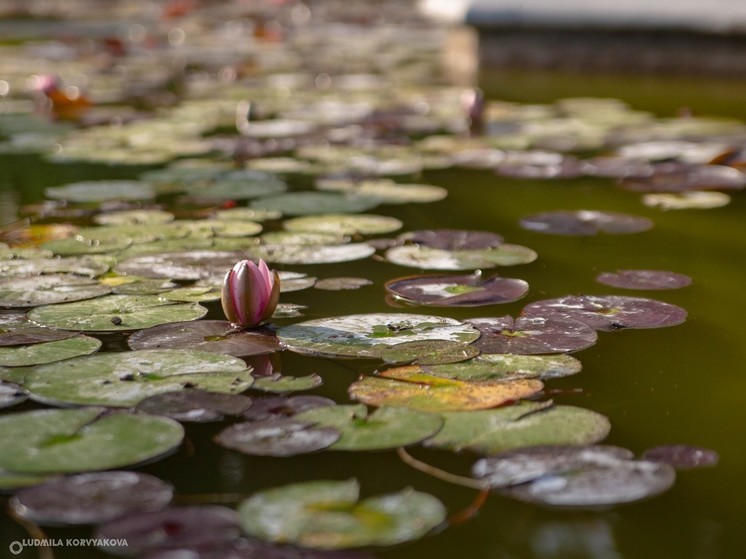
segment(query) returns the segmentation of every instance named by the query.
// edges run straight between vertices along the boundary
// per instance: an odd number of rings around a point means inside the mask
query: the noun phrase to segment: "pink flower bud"
[[[280,280],[276,271],[271,271],[264,261],[260,259],[258,265],[249,260],[240,261],[226,274],[223,284],[221,296],[222,307],[226,316],[233,324],[244,327],[254,327],[272,316],[279,302],[280,290]]]

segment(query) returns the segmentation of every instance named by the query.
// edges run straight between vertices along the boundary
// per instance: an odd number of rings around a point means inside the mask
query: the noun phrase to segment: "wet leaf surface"
[[[73,525],[100,524],[130,514],[136,514],[163,509],[169,504],[173,496],[173,489],[170,485],[151,475],[129,471],[109,471],[74,475],[60,478],[18,492],[9,503],[10,508],[19,516],[40,525]]]
[[[314,288],[329,291],[354,290],[373,284],[372,281],[364,278],[350,277],[336,277],[332,278],[326,278],[316,281]]]
[[[464,250],[482,250],[496,247],[503,243],[504,239],[501,235],[492,232],[454,229],[436,229],[434,230],[421,230],[405,233],[399,236],[399,240],[422,246],[449,251]]]
[[[298,264],[327,264],[352,261],[364,259],[374,254],[375,249],[367,243],[351,243],[338,245],[262,245],[251,250],[251,256],[261,258],[269,263],[293,265]]]
[[[668,303],[645,298],[618,296],[567,296],[535,302],[524,307],[523,314],[528,317],[543,316],[549,319],[574,320],[582,322],[595,330],[613,331],[625,328],[655,328],[673,326],[683,323],[687,317],[687,310]]]
[[[647,450],[642,454],[641,458],[648,461],[659,462],[667,464],[678,470],[685,470],[712,467],[716,465],[719,461],[719,456],[717,452],[712,449],[689,445],[662,445]]]
[[[614,212],[608,212],[584,210],[576,211],[558,211],[546,212],[524,217],[520,222],[521,227],[528,230],[542,233],[564,235],[578,235],[583,236],[594,235],[600,232],[611,234],[628,234],[646,231],[653,227],[653,221],[647,218]]]
[[[444,306],[467,307],[512,302],[522,298],[528,291],[528,283],[519,279],[494,276],[483,278],[480,273],[469,275],[430,275],[410,276],[391,280],[384,285],[387,291],[398,298],[410,302],[434,306]]]
[[[337,405],[316,408],[294,416],[297,420],[310,423],[316,426],[331,427],[341,433],[341,438],[329,448],[333,450],[362,451],[383,450],[414,444],[434,435],[443,426],[443,421],[439,415],[398,407],[382,407],[369,414],[366,405]]]
[[[400,220],[393,217],[369,214],[323,214],[319,215],[299,217],[288,219],[283,222],[283,228],[289,231],[303,231],[329,233],[340,235],[367,235],[391,233],[401,228],[403,224]]]
[[[285,418],[279,419],[274,418],[267,420],[259,420],[235,424],[221,431],[215,438],[215,442],[221,446],[249,455],[264,456],[285,457],[319,451],[333,445],[340,437],[339,431],[331,427],[322,426],[318,427],[306,421],[300,421],[294,418]]]
[[[249,397],[238,394],[211,392],[201,390],[191,389],[172,392],[167,392],[148,397],[140,401],[135,409],[141,412],[153,415],[162,415],[181,422],[196,422],[200,423],[218,421],[228,416],[240,415],[251,407],[252,401]]]
[[[203,250],[185,252],[161,253],[139,256],[126,259],[115,266],[115,272],[124,275],[134,275],[149,278],[159,278],[179,280],[196,280],[208,278],[212,276],[223,276],[236,262],[246,258],[242,254],[234,252]]]
[[[298,483],[259,492],[242,503],[239,508],[244,531],[250,535],[274,543],[293,543],[302,547],[325,549],[340,549],[395,544],[418,539],[437,526],[445,519],[445,507],[435,497],[409,489],[359,501],[359,484],[354,480],[342,481],[317,481]]]
[[[401,364],[410,363],[420,365],[431,365],[464,361],[478,355],[479,351],[473,345],[459,342],[440,340],[431,340],[416,342],[406,342],[382,348],[379,352],[379,357],[387,363]]]
[[[97,297],[110,293],[110,288],[100,284],[96,280],[70,275],[57,275],[54,274],[34,277],[9,279],[0,282],[0,307],[32,307],[49,304],[69,302]]]
[[[317,374],[313,373],[309,375],[295,377],[287,375],[282,375],[277,372],[269,376],[259,376],[255,378],[252,389],[265,392],[280,393],[286,393],[313,389],[323,385],[323,379]]]
[[[508,353],[529,355],[538,354],[564,353],[582,350],[595,344],[597,337],[596,332],[584,323],[576,320],[570,320],[570,317],[546,318],[537,309],[536,316],[524,316],[514,319],[509,316],[490,318],[470,318],[467,322],[479,330],[482,336],[473,344],[484,354],[499,354]]]
[[[15,325],[5,324],[0,324],[0,347],[22,346],[48,342],[62,340],[76,336],[74,332],[49,328],[37,327],[31,326],[25,320],[14,328]]]
[[[424,269],[443,270],[469,270],[526,264],[534,261],[538,256],[536,252],[526,247],[505,243],[493,248],[469,250],[447,250],[415,245],[396,246],[386,250],[385,256],[388,261],[400,265]]]
[[[68,338],[54,341],[38,343],[25,346],[0,347],[0,366],[15,367],[24,367],[55,362],[91,354],[95,352],[102,346],[102,342],[95,338],[79,334]]]
[[[320,407],[336,405],[333,400],[321,396],[311,395],[300,395],[296,396],[280,396],[260,398],[254,398],[252,405],[242,416],[249,421],[257,421],[286,418],[291,417],[302,412]]]
[[[615,273],[607,272],[600,274],[596,277],[596,281],[605,285],[627,289],[650,290],[679,289],[687,286],[692,283],[692,279],[686,275],[668,271],[652,270],[619,270]]]
[[[491,380],[499,380],[525,378],[549,379],[567,376],[581,372],[581,362],[570,355],[530,355],[508,354],[483,354],[463,362],[438,365],[421,365],[420,368],[424,373],[441,377],[468,381]]]

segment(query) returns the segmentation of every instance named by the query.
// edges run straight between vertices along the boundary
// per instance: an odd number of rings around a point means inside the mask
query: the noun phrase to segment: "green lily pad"
[[[106,254],[123,250],[127,248],[133,242],[126,238],[110,239],[102,241],[85,239],[78,237],[61,239],[49,241],[43,244],[42,247],[59,256],[77,256],[93,254]]]
[[[165,299],[164,295],[174,290],[178,284],[173,283],[169,280],[159,279],[155,279],[137,278],[133,276],[126,276],[134,281],[119,284],[112,287],[112,293],[122,295],[160,295]]]
[[[373,284],[373,282],[365,278],[351,277],[337,277],[333,278],[327,278],[317,281],[314,286],[317,289],[330,291],[349,290],[353,290]]]
[[[25,386],[35,400],[57,405],[99,405],[117,407],[129,407],[152,395],[179,390],[198,389],[215,392],[238,393],[245,391],[251,386],[253,379],[244,361],[238,358],[216,353],[183,349],[153,349],[91,355],[67,360],[63,362],[35,367],[26,374]]]
[[[50,304],[70,302],[98,297],[110,293],[110,288],[99,283],[93,279],[67,274],[51,274],[47,275],[24,278],[12,278],[0,282],[0,307],[10,307],[14,308],[31,307]]]
[[[90,257],[68,257],[64,258],[37,258],[22,260],[0,260],[0,273],[4,276],[27,276],[47,274],[63,274],[67,273],[90,277],[94,277],[103,274],[108,270],[109,266]]]
[[[51,476],[11,472],[0,471],[0,493],[3,493],[41,484],[49,480]]]
[[[50,363],[81,356],[88,355],[98,350],[102,344],[101,340],[80,334],[69,338],[17,347],[0,347],[0,365],[10,367],[22,367]]]
[[[281,293],[300,291],[312,287],[315,283],[317,278],[303,273],[284,271],[280,271],[279,276],[281,281],[280,285]]]
[[[323,379],[317,374],[313,373],[309,375],[298,377],[283,375],[276,373],[269,376],[262,376],[256,377],[251,389],[274,393],[287,393],[313,389],[323,384]]]
[[[137,210],[125,210],[102,213],[94,216],[93,221],[98,224],[103,225],[124,225],[147,226],[166,223],[170,222],[174,220],[174,214],[166,211],[155,209],[139,209]]]
[[[346,244],[351,239],[347,236],[329,232],[303,231],[272,231],[262,235],[261,240],[263,244],[274,245],[335,245]]]
[[[469,450],[482,454],[492,454],[512,449],[541,445],[572,445],[593,444],[605,438],[610,430],[610,422],[605,416],[589,410],[572,406],[554,405],[548,402],[524,402],[519,405],[514,405],[496,409],[465,412],[448,412],[442,414],[445,421],[443,428],[433,437],[425,442],[426,446],[449,449],[454,451]]]
[[[443,425],[443,419],[437,414],[425,413],[405,408],[383,406],[369,415],[367,407],[363,405],[339,405],[321,407],[303,412],[294,416],[295,420],[311,423],[317,426],[332,427],[341,432],[341,438],[330,447],[331,450],[365,451],[390,449],[417,443],[434,435]]]
[[[731,197],[727,194],[715,191],[688,191],[679,193],[661,193],[645,194],[642,199],[644,205],[650,207],[655,207],[665,210],[700,209],[711,209],[727,206],[731,201]]]
[[[367,243],[351,243],[338,245],[261,245],[251,250],[251,257],[260,258],[270,263],[293,265],[298,264],[321,264],[345,262],[364,259],[375,253],[375,249]]]
[[[325,214],[332,213],[357,213],[367,211],[379,205],[380,200],[372,197],[322,192],[295,192],[269,197],[259,198],[252,201],[251,208],[257,209],[281,211],[285,215],[296,216]]]
[[[167,418],[127,413],[106,413],[100,408],[83,408],[79,409],[29,411],[0,417],[0,468],[16,472],[39,474],[48,473],[67,473],[110,469],[136,464],[162,456],[174,450],[182,442],[184,431],[180,424]]]
[[[173,221],[159,224],[150,224],[146,226],[139,224],[114,224],[95,227],[80,228],[77,232],[76,236],[86,241],[106,244],[118,242],[122,239],[127,239],[134,244],[151,243],[155,241],[173,240],[185,237],[190,233],[186,228],[180,228]]]
[[[538,257],[536,252],[526,247],[505,243],[492,248],[482,249],[447,250],[416,245],[395,246],[386,251],[385,256],[388,261],[398,265],[414,267],[422,269],[449,270],[467,270],[489,268],[497,266],[508,266],[531,263]]]
[[[287,189],[287,184],[273,175],[247,170],[243,170],[223,175],[207,186],[198,184],[192,185],[186,188],[185,192],[188,196],[204,201],[242,200],[270,196],[284,193]]]
[[[403,406],[420,411],[435,412],[455,410],[476,410],[495,407],[536,394],[543,388],[543,382],[533,379],[499,380],[495,381],[487,380],[474,382],[449,379],[428,374],[418,366],[405,366],[381,371],[377,377],[363,377],[351,384],[348,391],[352,398],[370,405],[381,406]]]
[[[191,287],[186,287],[173,289],[160,294],[161,298],[169,301],[178,302],[208,302],[221,300],[221,291],[218,287],[208,286],[193,286]]]
[[[282,212],[275,210],[271,210],[255,209],[243,207],[237,207],[228,209],[216,211],[212,216],[215,219],[226,220],[251,221],[260,222],[282,218]]]
[[[50,187],[45,190],[45,194],[48,198],[65,200],[72,202],[100,202],[110,200],[143,200],[155,198],[155,192],[150,184],[138,181],[118,180],[101,181],[87,181],[72,183],[57,187]]]
[[[441,340],[427,340],[423,341],[406,342],[382,348],[379,353],[379,357],[388,363],[404,364],[409,363],[420,365],[430,365],[459,362],[475,357],[480,353],[478,349],[472,345],[461,342]]]
[[[369,214],[357,214],[353,215],[343,214],[322,214],[292,218],[285,221],[282,226],[289,231],[303,231],[329,233],[340,235],[369,235],[389,233],[400,229],[403,225],[400,220],[392,217]]]
[[[433,496],[408,489],[399,492],[358,501],[360,489],[356,480],[342,481],[316,481],[299,483],[262,491],[242,502],[239,511],[244,531],[250,536],[276,543],[288,543],[310,548],[331,549],[392,545],[418,539],[445,520],[446,510],[442,503]]]
[[[381,203],[390,204],[425,203],[440,201],[447,197],[448,191],[442,187],[424,184],[404,184],[385,179],[367,180],[358,182],[328,181],[319,185],[319,190],[330,190],[363,196],[373,197],[380,199]]]
[[[372,313],[317,319],[283,327],[278,330],[278,337],[289,349],[301,353],[316,355],[330,355],[377,358],[384,347],[405,342],[429,340],[442,340],[468,343],[477,339],[479,335],[475,330],[459,321],[448,318],[424,315],[393,313]]]
[[[195,251],[148,254],[128,258],[115,266],[115,272],[124,275],[135,275],[150,278],[165,278],[184,281],[204,279],[216,275],[222,276],[233,267],[235,263],[247,257],[240,252],[205,250],[193,250]]]
[[[419,365],[423,372],[440,377],[471,381],[528,378],[546,379],[567,376],[580,372],[582,366],[580,361],[572,356],[563,354],[555,355],[487,354],[483,354],[467,361],[438,365]]]
[[[129,295],[109,295],[99,298],[78,302],[38,307],[28,313],[29,319],[40,325],[65,329],[96,332],[113,331],[128,331],[142,329],[166,323],[200,319],[207,313],[207,309],[195,303],[173,303],[152,295],[133,296]]]
[[[190,237],[199,238],[224,237],[243,237],[256,235],[262,231],[263,227],[258,223],[247,221],[226,220],[212,219],[206,219],[202,220],[180,220],[173,223],[178,228],[185,229]]]

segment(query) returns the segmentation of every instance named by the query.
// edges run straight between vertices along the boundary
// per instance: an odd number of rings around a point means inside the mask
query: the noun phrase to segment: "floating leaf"
[[[292,318],[303,317],[303,311],[309,307],[304,305],[285,303],[279,303],[272,317],[274,319]],[[282,294],[282,288],[281,291]]]
[[[83,276],[94,277],[103,274],[109,269],[108,265],[89,257],[68,257],[64,258],[36,258],[23,260],[19,259],[13,260],[0,260],[0,273],[4,276],[27,276],[47,274],[60,274],[69,273]]]
[[[281,419],[269,419],[235,424],[221,431],[215,438],[215,442],[224,447],[250,455],[285,457],[314,452],[328,447],[336,442],[340,438],[340,434],[336,429],[329,427],[317,427],[308,422],[304,422],[289,418]]]
[[[59,256],[75,256],[101,254],[106,254],[120,251],[126,249],[132,244],[131,240],[126,238],[112,239],[104,241],[91,240],[75,237],[76,238],[60,239],[50,241],[43,244],[43,248]]]
[[[139,514],[164,508],[169,504],[173,496],[173,489],[170,485],[151,475],[128,471],[112,471],[81,474],[56,479],[19,492],[9,501],[9,506],[18,516],[40,525],[74,525],[99,524],[130,514]]]
[[[276,373],[269,376],[260,376],[255,378],[252,389],[268,392],[279,393],[293,392],[313,389],[323,384],[323,379],[318,375],[314,373],[305,376],[297,377],[283,375]]]
[[[0,470],[0,492],[4,493],[13,490],[17,490],[22,488],[29,487],[48,481],[53,476],[28,474],[13,472],[7,472]]]
[[[24,278],[14,278],[3,280],[0,284],[0,306],[18,308],[76,301],[98,297],[110,293],[110,288],[99,283],[92,279],[66,274],[51,274],[47,275]]]
[[[409,363],[420,365],[430,365],[463,361],[479,355],[479,350],[472,345],[461,342],[441,340],[426,340],[422,341],[406,342],[384,347],[379,352],[379,357],[388,363],[396,363],[400,364]]]
[[[151,185],[144,182],[124,180],[107,180],[105,181],[87,181],[72,183],[57,187],[50,187],[45,190],[45,194],[48,198],[66,200],[72,202],[100,202],[110,200],[143,200],[155,198],[155,193]]]
[[[136,210],[128,210],[108,212],[99,214],[93,217],[94,222],[101,225],[147,225],[147,226],[166,223],[170,222],[174,220],[174,215],[166,211],[155,209],[138,209]]]
[[[129,337],[127,342],[130,347],[137,350],[148,349],[184,348],[234,355],[238,357],[267,354],[283,349],[278,340],[271,332],[261,329],[237,329],[230,322],[222,320],[201,320],[193,322],[180,322],[160,325],[136,332]]]
[[[368,235],[389,233],[399,229],[404,225],[401,221],[393,217],[370,214],[357,214],[353,215],[343,214],[322,214],[318,215],[299,217],[288,219],[283,222],[283,228],[289,231],[306,231],[328,233],[339,235]]]
[[[292,543],[303,547],[325,549],[339,549],[380,545],[392,545],[420,538],[444,521],[446,512],[442,503],[434,497],[408,488],[400,492],[369,498],[359,502],[359,484],[354,480],[342,481],[314,481],[294,484],[262,491],[242,502],[239,509],[244,531],[250,535],[268,541],[279,543]]]
[[[445,448],[454,451],[469,450],[482,454],[492,454],[506,450],[539,445],[572,445],[593,444],[605,438],[610,430],[610,422],[605,416],[589,410],[572,406],[554,405],[548,402],[522,402],[521,404],[495,409],[464,412],[448,412],[442,414],[445,421],[443,428],[433,437],[425,442],[426,446]]]
[[[251,421],[256,421],[291,417],[304,411],[324,406],[332,406],[336,404],[333,400],[319,396],[300,395],[298,396],[279,396],[254,399],[251,408],[244,413],[243,417]]]
[[[435,340],[457,341],[467,343],[473,341],[479,336],[478,332],[458,321],[448,318],[423,315],[390,313],[372,313],[317,319],[283,327],[278,330],[278,338],[289,348],[300,353],[357,357],[378,357],[385,346],[412,341]]]
[[[224,210],[219,210],[212,215],[216,219],[233,220],[244,221],[244,220],[260,222],[270,220],[282,218],[282,211],[255,209],[243,207],[237,207]]]
[[[179,227],[173,222],[159,224],[149,224],[145,226],[138,224],[122,224],[83,228],[79,229],[77,233],[78,237],[90,242],[103,243],[115,243],[122,239],[128,239],[135,245],[146,243],[152,243],[156,241],[171,241],[186,237],[190,233],[188,229]],[[135,250],[142,247],[130,246],[129,250]]]
[[[483,354],[464,362],[436,365],[421,365],[420,367],[425,373],[441,377],[470,381],[527,378],[535,378],[544,379],[562,377],[578,373],[581,369],[581,362],[570,355],[530,355],[508,354]]]
[[[643,176],[632,176],[626,177],[620,182],[623,188],[636,192],[670,192],[677,193],[689,191],[718,190],[740,190],[746,186],[746,175],[738,169],[722,165],[694,165],[671,162],[654,165],[653,172]]]
[[[280,288],[282,293],[298,291],[310,288],[315,284],[316,278],[303,273],[299,273],[284,271],[280,271],[279,276],[281,281]]]
[[[643,453],[641,458],[648,461],[659,462],[667,464],[678,470],[682,470],[695,469],[715,466],[719,460],[719,454],[713,450],[706,448],[688,445],[662,445],[647,450]]]
[[[0,347],[0,365],[10,367],[22,367],[50,363],[81,356],[88,355],[98,350],[102,344],[100,340],[80,334],[66,339],[40,343],[18,347]]]
[[[94,534],[95,539],[104,541],[109,544],[100,546],[106,552],[122,556],[141,556],[146,553],[161,550],[170,550],[182,547],[218,545],[236,540],[241,533],[239,517],[234,510],[226,507],[213,505],[174,507],[161,510],[134,514],[120,518],[99,526]],[[126,545],[118,544],[125,541]]]
[[[526,306],[522,313],[527,316],[543,316],[549,318],[569,319],[580,321],[597,330],[612,331],[624,328],[654,328],[672,326],[683,323],[687,317],[687,312],[683,308],[667,303],[645,298],[617,296],[566,296],[560,298],[537,301]]]
[[[135,275],[148,278],[160,278],[180,280],[198,280],[217,275],[221,277],[237,262],[245,258],[242,253],[227,251],[199,250],[197,251],[147,254],[126,259],[115,266],[115,272],[124,275]]]
[[[263,259],[269,263],[294,265],[299,264],[321,264],[345,262],[364,259],[374,254],[375,249],[367,243],[351,243],[338,245],[261,245],[251,250],[252,257]]]
[[[352,194],[340,194],[324,192],[294,192],[275,196],[256,199],[251,202],[251,209],[275,210],[280,211],[285,215],[297,216],[336,213],[357,213],[369,210],[377,206],[381,202],[377,198],[365,196],[359,196]]]
[[[152,295],[108,295],[103,297],[78,302],[38,307],[28,313],[29,318],[36,323],[44,326],[75,330],[100,332],[107,331],[128,331],[147,328],[161,324],[199,319],[207,313],[207,309],[195,303],[174,303]]]
[[[174,226],[187,231],[189,236],[193,238],[230,237],[245,237],[259,234],[263,228],[259,223],[248,221],[209,219],[202,220],[179,220],[174,222]]]
[[[185,190],[186,194],[203,202],[230,200],[242,200],[281,194],[287,190],[287,184],[272,175],[248,170],[242,170],[231,176],[227,174],[220,177],[214,182],[207,186],[199,184],[191,185]],[[240,177],[243,172],[243,178]]]
[[[238,394],[222,393],[191,389],[157,394],[141,400],[136,407],[138,411],[155,415],[163,415],[181,422],[205,422],[220,421],[227,415],[239,415],[243,413],[252,405],[251,398]]]
[[[620,288],[646,290],[671,289],[676,289],[688,286],[692,283],[691,277],[685,275],[667,271],[651,270],[619,270],[615,273],[608,272],[600,274],[596,277],[596,281],[602,284]]]
[[[0,324],[0,347],[17,346],[22,346],[66,339],[77,335],[73,332],[48,328],[29,326],[27,321],[25,315],[21,315],[24,319],[17,324],[7,323]],[[10,329],[14,327],[18,329]]]
[[[541,316],[522,316],[516,319],[509,316],[492,318],[476,318],[466,321],[482,333],[480,337],[474,344],[482,353],[489,354],[493,353],[540,354],[562,353],[577,351],[592,346],[597,340],[597,333],[585,323],[567,318],[545,318]]]
[[[253,380],[245,363],[241,359],[226,355],[194,350],[156,349],[113,353],[103,353],[67,360],[60,363],[37,366],[26,375],[26,387],[37,400],[54,404],[98,405],[128,407],[137,405],[140,401],[152,395],[179,390],[198,389],[216,392],[239,393],[249,389]]]
[[[422,246],[449,251],[464,250],[483,250],[497,247],[502,244],[504,240],[502,236],[492,232],[454,229],[436,229],[434,230],[421,230],[405,233],[399,236],[399,240]]]
[[[473,472],[476,478],[484,479],[503,495],[529,502],[562,507],[597,507],[632,502],[662,493],[673,485],[675,478],[675,470],[666,464],[632,459],[631,453],[625,449],[606,446],[541,446],[508,452],[480,460],[474,465]]]
[[[439,415],[421,412],[404,408],[383,406],[369,415],[365,405],[336,405],[316,408],[293,416],[296,420],[310,423],[316,426],[331,427],[341,433],[341,438],[329,448],[332,450],[364,451],[389,449],[414,444],[432,436],[442,427],[443,421]]]
[[[335,233],[308,231],[272,231],[262,235],[261,239],[262,243],[270,245],[334,245],[345,244],[350,241],[349,236],[341,235]]]
[[[314,286],[316,289],[333,291],[346,290],[353,290],[373,284],[373,282],[365,278],[349,277],[334,277],[316,281]]]
[[[26,391],[16,384],[0,382],[0,408],[7,408],[24,402],[28,397],[28,393]]]
[[[385,254],[386,259],[395,264],[425,269],[448,270],[465,270],[517,265],[533,262],[538,256],[533,250],[519,245],[507,244],[502,244],[496,247],[478,250],[446,250],[416,245],[395,246],[387,250]]]
[[[525,379],[469,382],[430,375],[418,366],[407,366],[381,371],[377,377],[363,377],[352,384],[348,390],[352,398],[370,405],[381,406],[404,406],[415,410],[439,412],[453,410],[476,410],[494,407],[537,394],[543,387],[543,383],[533,379]]]
[[[542,233],[565,235],[578,235],[583,236],[594,235],[600,232],[611,234],[627,234],[647,231],[653,227],[653,221],[647,218],[620,213],[583,210],[576,211],[559,211],[545,212],[529,216],[521,219],[520,224],[524,229]]]
[[[180,444],[183,437],[183,429],[180,424],[167,418],[123,413],[104,414],[102,408],[82,408],[78,409],[28,411],[0,417],[0,468],[16,472],[41,473],[64,473],[90,471],[117,468],[150,460],[170,452]]]
[[[169,301],[180,302],[208,302],[220,300],[221,292],[217,287],[205,286],[194,286],[192,287],[177,288],[160,294],[161,298]]]
[[[726,206],[730,203],[731,197],[727,194],[714,191],[687,191],[689,192],[675,193],[645,194],[642,199],[644,205],[650,207],[655,207],[665,210],[698,209],[712,209]]]
[[[385,284],[385,288],[396,297],[410,302],[435,306],[478,306],[516,301],[525,295],[528,291],[528,283],[523,280],[493,276],[483,279],[480,272],[469,275],[429,275],[409,276],[392,280]]]
[[[363,196],[371,197],[379,199],[381,203],[388,204],[428,203],[442,200],[447,197],[448,192],[445,188],[426,184],[407,184],[397,183],[388,179],[378,179],[376,180],[366,180],[358,182],[328,181],[318,186],[320,190],[330,190]]]

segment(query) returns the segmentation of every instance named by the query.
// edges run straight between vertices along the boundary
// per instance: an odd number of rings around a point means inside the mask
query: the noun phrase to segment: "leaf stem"
[[[10,518],[23,528],[24,528],[30,537],[41,542],[45,542],[48,538],[45,532],[35,523],[20,516],[11,508],[7,506],[7,513]],[[39,556],[39,559],[54,559],[54,554],[52,548],[44,543],[43,543],[37,547]]]
[[[444,481],[465,487],[482,491],[487,490],[488,486],[486,482],[482,482],[474,479],[447,472],[417,459],[407,452],[404,447],[398,447],[397,453],[401,460],[408,465],[417,470]]]

